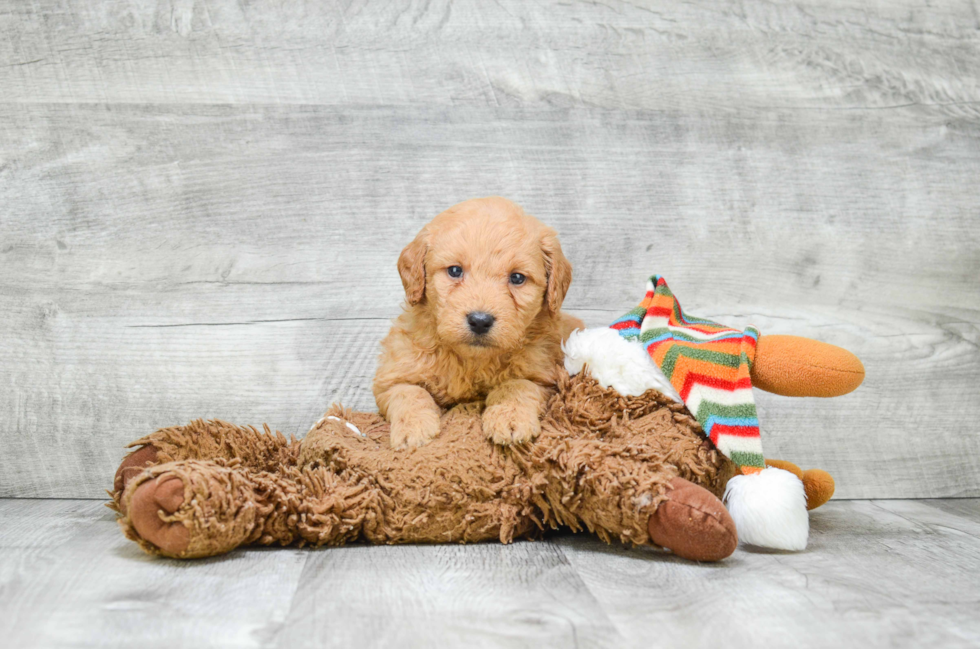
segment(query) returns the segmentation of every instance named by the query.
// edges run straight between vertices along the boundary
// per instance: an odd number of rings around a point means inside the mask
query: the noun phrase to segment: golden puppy
[[[441,410],[462,402],[484,401],[483,430],[498,444],[531,440],[540,432],[539,417],[562,362],[561,342],[575,329],[584,327],[581,321],[559,311],[571,279],[572,267],[562,252],[556,233],[507,199],[492,197],[465,201],[436,216],[400,254],[398,268],[406,294],[406,307],[384,340],[373,389],[380,413],[390,422],[392,447],[421,446],[438,434]]]

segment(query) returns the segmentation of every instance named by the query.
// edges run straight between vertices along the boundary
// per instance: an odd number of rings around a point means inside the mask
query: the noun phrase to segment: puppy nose
[[[494,316],[485,312],[472,312],[467,315],[467,320],[469,327],[475,334],[482,335],[486,334],[495,322]]]

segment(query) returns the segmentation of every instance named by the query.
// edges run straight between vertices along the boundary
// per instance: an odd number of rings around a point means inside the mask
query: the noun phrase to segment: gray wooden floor
[[[642,647],[725,648],[760,647],[947,647],[980,646],[980,499],[836,501],[813,513],[811,542],[806,552],[781,554],[741,549],[721,564],[694,564],[657,551],[606,546],[588,535],[557,535],[545,541],[465,546],[349,547],[317,550],[252,548],[209,560],[186,562],[149,558],[119,534],[110,511],[94,500],[0,500],[0,645],[7,647],[134,647],[170,649],[193,646],[260,647]]]

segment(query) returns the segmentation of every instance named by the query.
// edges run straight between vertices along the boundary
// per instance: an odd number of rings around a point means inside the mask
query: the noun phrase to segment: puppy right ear
[[[406,295],[406,300],[410,306],[414,306],[423,301],[425,290],[425,267],[424,263],[427,250],[427,245],[421,232],[416,238],[403,249],[398,260],[398,269]]]
[[[558,314],[572,279],[572,266],[563,253],[555,231],[546,227],[541,243],[547,274],[547,282],[545,296],[545,304],[551,314]]]

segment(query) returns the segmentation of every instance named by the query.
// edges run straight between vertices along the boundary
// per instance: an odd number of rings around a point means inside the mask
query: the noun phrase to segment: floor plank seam
[[[561,557],[561,561],[566,564],[575,575],[581,586],[589,595],[594,600],[595,604],[609,624],[616,632],[619,636],[622,642],[627,643],[628,637],[613,619],[597,595],[588,585],[586,581],[565,554],[563,549],[558,543],[551,543],[551,545]]]

